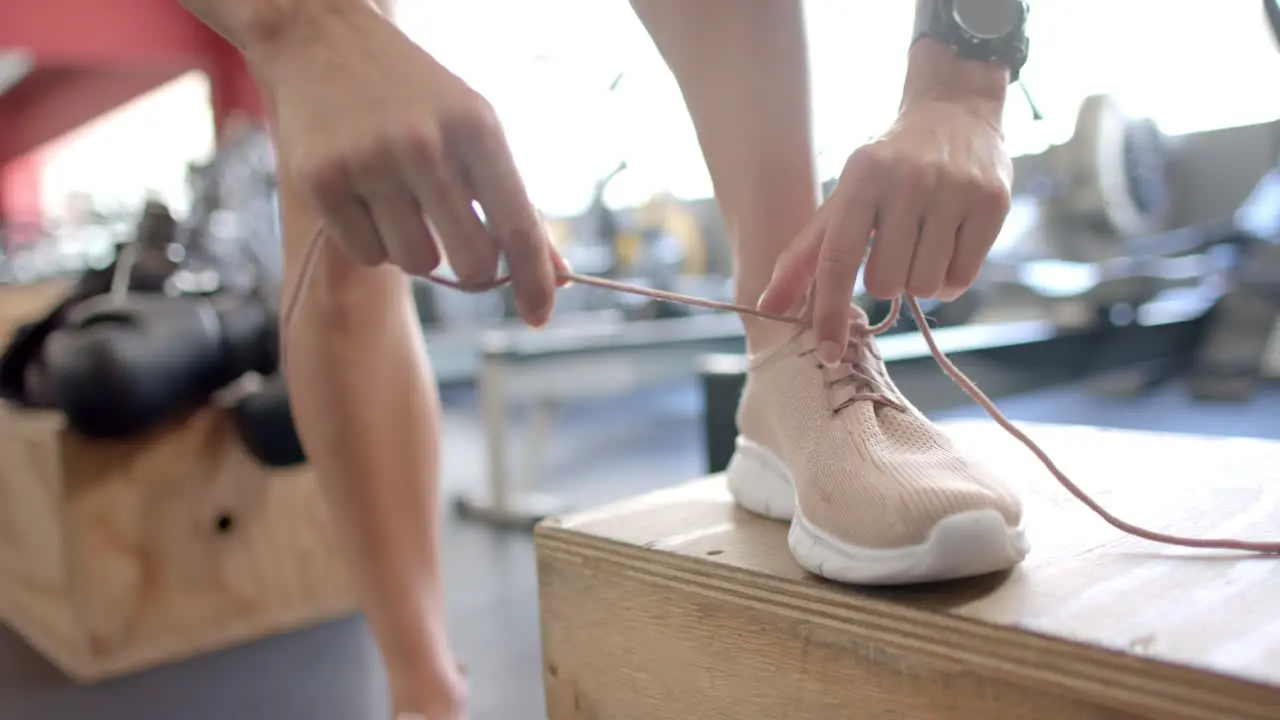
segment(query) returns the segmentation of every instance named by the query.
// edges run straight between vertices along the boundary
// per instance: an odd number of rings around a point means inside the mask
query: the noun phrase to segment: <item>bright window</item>
[[[626,158],[631,170],[619,178],[610,201],[626,205],[665,188],[685,197],[707,196],[711,187],[675,83],[624,0],[544,0],[522,3],[511,0],[418,0],[403,3],[402,22],[410,33],[493,101],[502,116],[534,200],[551,213],[573,213],[585,206],[593,180]],[[1258,122],[1280,117],[1280,94],[1263,89],[1280,85],[1280,52],[1268,33],[1259,0],[1031,0],[1032,59],[1023,75],[1046,120],[1035,123],[1020,92],[1014,87],[1008,109],[1009,141],[1014,152],[1036,152],[1071,135],[1078,103],[1090,93],[1114,93],[1132,111],[1153,116],[1167,132],[1178,133]],[[822,173],[834,175],[852,149],[884,128],[893,119],[903,76],[914,5],[913,1],[811,0],[806,4],[812,57],[816,141]],[[613,77],[627,73],[615,94],[605,91]]]
[[[621,205],[641,202],[663,189],[684,197],[706,197],[711,186],[676,85],[625,0],[401,0],[400,20],[407,32],[493,101],[498,109],[534,200],[552,215],[582,211],[596,179],[625,159],[630,167],[611,188],[610,202]],[[1280,83],[1280,52],[1267,31],[1260,0],[1032,0],[1032,57],[1023,75],[1046,119],[1036,124],[1016,87],[1007,111],[1009,139],[1013,152],[1036,152],[1071,135],[1078,103],[1090,93],[1112,92],[1135,112],[1152,115],[1168,132],[1177,133],[1259,122],[1280,117]],[[181,207],[186,204],[185,161],[207,157],[212,141],[204,79],[189,76],[54,144],[45,189],[46,205],[55,216],[69,192],[86,192],[108,203],[135,201],[147,187]],[[816,140],[822,174],[835,175],[850,151],[885,127],[893,118],[903,77],[914,3],[908,0],[810,0],[806,3],[812,58]],[[607,90],[619,73],[626,73],[615,93]]]
[[[179,213],[184,213],[190,200],[187,179],[187,163],[207,160],[214,148],[213,125],[209,108],[209,83],[204,73],[192,71],[138,98],[41,148],[43,167],[41,194],[44,216],[53,219],[64,217],[79,197],[87,196],[101,212],[135,212],[141,205],[147,193],[166,202]]]

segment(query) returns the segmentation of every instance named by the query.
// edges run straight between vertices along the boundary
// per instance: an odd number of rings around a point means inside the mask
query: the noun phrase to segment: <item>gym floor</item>
[[[388,720],[381,665],[362,620],[353,617],[90,687],[74,685],[7,631],[0,629],[0,720],[294,720]],[[535,571],[532,544],[527,533],[501,532],[458,520],[449,513],[444,521],[451,626],[457,649],[470,671],[474,720],[536,720],[543,717]],[[558,492],[585,506],[680,482],[702,474],[700,394],[694,381],[638,396],[573,406],[562,414],[547,459],[545,490]],[[1250,403],[1222,405],[1194,402],[1175,384],[1140,398],[1109,398],[1090,393],[1081,385],[1058,387],[1005,399],[999,404],[1014,419],[1233,436],[1280,437],[1280,386],[1272,383]],[[483,483],[483,441],[474,395],[468,390],[447,390],[445,493],[451,495]],[[938,414],[947,418],[980,416],[975,406]]]

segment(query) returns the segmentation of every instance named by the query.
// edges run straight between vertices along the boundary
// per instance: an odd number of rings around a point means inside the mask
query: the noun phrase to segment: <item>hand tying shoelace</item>
[[[1185,537],[1149,530],[1121,519],[1109,512],[1066,476],[1053,461],[1034,441],[1007,418],[971,379],[962,373],[938,347],[915,297],[903,296],[893,300],[887,317],[872,326],[862,322],[851,322],[852,335],[844,359],[852,374],[838,380],[855,383],[857,390],[836,412],[857,401],[865,400],[901,410],[901,405],[879,389],[879,380],[869,376],[859,366],[864,353],[875,351],[869,339],[885,332],[897,322],[904,302],[938,366],[949,377],[1002,428],[1031,451],[1066,490],[1110,525],[1128,534],[1154,542],[1180,547],[1242,551],[1269,554],[1280,554],[1280,542]],[[556,279],[626,293],[650,297],[656,300],[736,313],[806,327],[810,321],[805,317],[774,314],[751,307],[640,287],[600,277],[563,272]],[[308,288],[320,250],[326,238],[325,227],[319,227],[305,249],[298,283],[294,291],[284,302],[281,317],[281,327],[288,328],[295,310]],[[426,280],[464,292],[477,293],[502,287],[510,282],[509,276],[501,276],[487,282],[474,284],[432,274]]]

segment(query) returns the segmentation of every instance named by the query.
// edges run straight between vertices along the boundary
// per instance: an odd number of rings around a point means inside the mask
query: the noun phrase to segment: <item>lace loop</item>
[[[881,378],[868,362],[869,359],[880,360],[880,355],[874,341],[875,337],[886,332],[895,325],[900,314],[901,300],[896,298],[891,304],[889,312],[883,320],[873,325],[868,324],[865,314],[855,306],[850,306],[849,337],[845,352],[841,359],[841,366],[847,374],[829,382],[829,386],[848,385],[854,386],[852,394],[834,407],[833,414],[837,414],[859,402],[864,401],[906,413],[906,406],[886,378]]]

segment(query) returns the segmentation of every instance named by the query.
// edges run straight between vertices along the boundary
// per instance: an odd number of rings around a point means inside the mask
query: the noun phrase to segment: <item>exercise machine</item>
[[[500,527],[527,528],[546,517],[566,510],[563,499],[537,491],[545,451],[558,409],[567,402],[622,395],[663,383],[694,376],[707,353],[743,353],[745,345],[740,322],[735,315],[723,313],[664,319],[630,320],[619,317],[612,322],[547,329],[540,332],[516,331],[486,333],[482,340],[478,385],[487,453],[486,486],[479,492],[460,495],[455,502],[459,515]],[[523,445],[515,448],[509,431],[511,411],[524,410]]]
[[[297,464],[303,460],[292,425],[283,380],[279,378],[277,311],[282,265],[278,228],[273,216],[271,153],[264,131],[247,125],[238,135],[227,137],[210,164],[190,168],[194,199],[189,217],[178,223],[163,204],[151,201],[144,209],[132,240],[121,246],[111,266],[85,273],[45,315],[19,328],[0,359],[0,396],[17,408],[61,410],[70,428],[85,436],[116,441],[129,439],[193,412],[242,381],[254,377],[229,400],[246,444],[266,465]]]
[[[1258,387],[1280,323],[1280,126],[1278,122],[1270,152],[1277,165],[1263,177],[1232,218],[1239,259],[1232,272],[1230,288],[1214,308],[1202,340],[1193,350],[1188,386],[1193,395],[1202,399],[1238,401],[1252,397]],[[1275,39],[1280,45],[1280,0],[1263,0],[1264,11]]]
[[[1114,305],[1140,306],[1166,288],[1199,281],[1200,269],[1184,258],[1219,240],[1219,228],[1172,233],[1171,143],[1150,119],[1130,117],[1112,96],[1094,94],[1082,102],[1072,138],[1039,154],[1016,159],[1012,209],[979,281],[1002,304],[1031,307],[1065,325],[1088,325]]]

